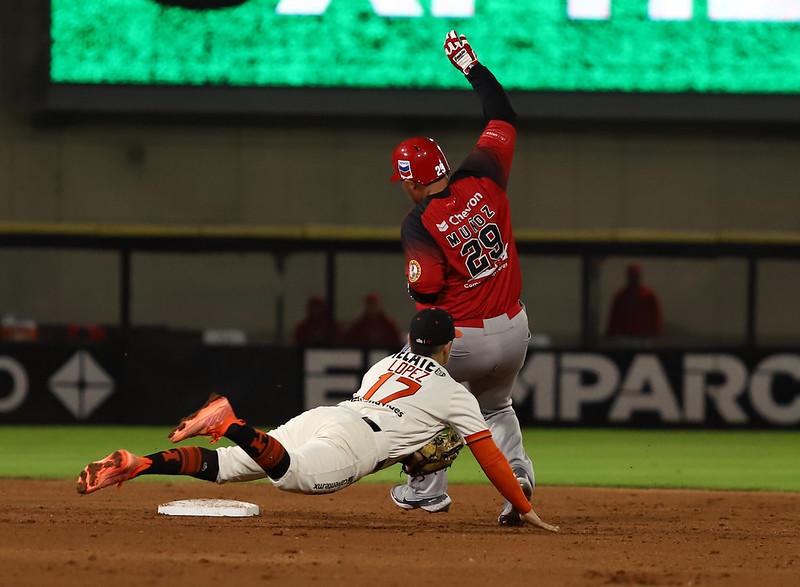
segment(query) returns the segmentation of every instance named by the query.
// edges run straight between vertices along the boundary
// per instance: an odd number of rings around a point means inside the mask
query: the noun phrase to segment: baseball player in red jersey
[[[511,400],[512,386],[525,358],[530,337],[526,312],[520,301],[521,275],[506,192],[515,145],[515,113],[500,83],[477,59],[465,36],[450,30],[445,40],[445,53],[453,65],[463,73],[481,99],[487,123],[474,149],[453,173],[442,150],[432,138],[414,137],[401,142],[393,151],[393,181],[400,181],[404,191],[416,205],[402,223],[401,237],[406,257],[408,290],[418,309],[436,306],[447,310],[465,336],[455,341],[447,370],[475,395],[497,443],[509,461],[524,492],[531,496],[535,482],[532,462],[524,450],[520,428]],[[446,471],[423,477],[410,478],[406,484],[392,488],[391,497],[397,506],[407,509],[419,507],[431,512],[448,510],[451,500],[447,492]],[[497,520],[502,525],[516,525],[521,522],[511,503],[507,501]]]
[[[76,490],[85,495],[145,474],[181,474],[221,483],[270,477],[273,485],[282,490],[307,494],[324,494],[341,490],[369,474],[405,459],[425,445],[446,425],[452,426],[464,439],[489,479],[504,497],[514,503],[521,523],[528,523],[550,531],[558,531],[557,527],[542,522],[533,510],[506,460],[494,442],[474,396],[450,377],[444,366],[449,358],[453,339],[459,336],[448,313],[437,308],[417,312],[410,325],[410,348],[378,361],[365,375],[360,386],[351,399],[334,406],[319,407],[308,411],[267,433],[250,426],[238,419],[226,398],[214,395],[200,410],[183,420],[169,435],[173,443],[197,436],[209,436],[214,440],[224,436],[236,444],[213,451],[198,447],[182,447],[141,457],[122,449],[87,465],[78,477]]]

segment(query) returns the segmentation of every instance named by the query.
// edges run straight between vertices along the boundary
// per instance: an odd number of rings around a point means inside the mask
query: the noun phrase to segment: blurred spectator
[[[296,326],[294,335],[296,344],[302,346],[328,346],[336,344],[340,338],[340,332],[338,326],[332,319],[327,302],[319,297],[313,297],[308,300],[306,317]]]
[[[383,348],[392,349],[402,345],[400,333],[395,322],[383,312],[380,296],[376,293],[371,293],[366,296],[364,312],[351,326],[347,333],[345,339],[348,344],[372,348]]]
[[[105,328],[101,326],[90,324],[76,324],[75,323],[67,325],[67,339],[71,341],[78,341],[84,343],[90,342],[94,343],[103,342],[107,339],[107,332]]]
[[[615,295],[608,323],[607,336],[625,344],[646,344],[651,339],[659,336],[662,331],[662,317],[660,303],[656,294],[652,289],[642,284],[642,270],[639,264],[630,264],[627,268],[627,285],[618,291]]]
[[[33,320],[29,319],[21,319],[11,314],[6,314],[0,320],[0,340],[16,342],[32,342],[37,340],[39,335],[37,323]]]

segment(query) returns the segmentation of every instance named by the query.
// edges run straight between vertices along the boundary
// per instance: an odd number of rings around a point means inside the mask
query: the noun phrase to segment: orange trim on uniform
[[[492,436],[491,432],[487,429],[482,431],[469,435],[464,438],[466,444],[469,445],[470,443],[478,441]]]
[[[185,474],[190,475],[200,471],[202,460],[201,452],[199,447],[181,447],[176,449],[179,453],[181,462],[179,470],[179,474]]]
[[[402,384],[406,385],[406,388],[390,395],[380,400],[379,403],[386,405],[389,403],[398,399],[412,395],[418,392],[422,385],[406,377],[400,377],[396,380]]]
[[[191,453],[190,447],[180,447],[176,450],[178,451],[179,469],[179,474],[186,474],[190,467],[190,463]]]
[[[478,328],[484,328],[484,319],[490,319],[496,317],[491,317],[476,319],[460,320],[455,323],[455,327]],[[510,319],[512,319],[522,311],[523,307],[522,303],[519,301],[515,301],[503,314]]]
[[[508,462],[490,436],[486,436],[468,446],[486,475],[495,487],[513,506],[519,512],[524,514],[530,511],[532,507],[522,490]]]
[[[202,456],[201,451],[199,447],[191,447],[188,468],[191,473],[195,473],[199,472],[202,465]]]
[[[381,404],[386,405],[396,400],[413,395],[417,392],[419,388],[419,383],[417,389],[408,388],[394,393],[378,401]]]
[[[257,451],[257,456],[253,459],[267,473],[279,464],[286,454],[285,448],[277,439],[255,428],[256,436],[251,442],[249,447]],[[255,452],[248,450],[248,454],[252,457]]]

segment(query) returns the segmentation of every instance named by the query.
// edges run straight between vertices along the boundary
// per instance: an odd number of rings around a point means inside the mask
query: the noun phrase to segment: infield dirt
[[[501,501],[490,485],[456,485],[449,489],[455,503],[448,514],[400,511],[388,500],[388,485],[362,483],[333,495],[313,497],[283,493],[263,483],[222,486],[133,482],[79,498],[71,481],[0,480],[3,506],[0,516],[0,585],[257,585],[416,585],[420,584],[495,585],[788,585],[800,586],[800,494],[539,487],[533,499],[543,520],[562,525],[558,536],[530,528],[499,528],[494,521]],[[156,514],[158,503],[193,497],[222,497],[259,503],[262,516],[246,519],[172,518]]]

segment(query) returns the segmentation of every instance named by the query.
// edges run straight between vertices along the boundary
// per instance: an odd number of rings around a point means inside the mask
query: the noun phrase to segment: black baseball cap
[[[421,344],[431,346],[443,345],[451,341],[455,338],[460,338],[462,334],[459,330],[455,329],[451,315],[443,309],[437,308],[426,308],[416,313],[411,322],[409,332],[411,341]]]

